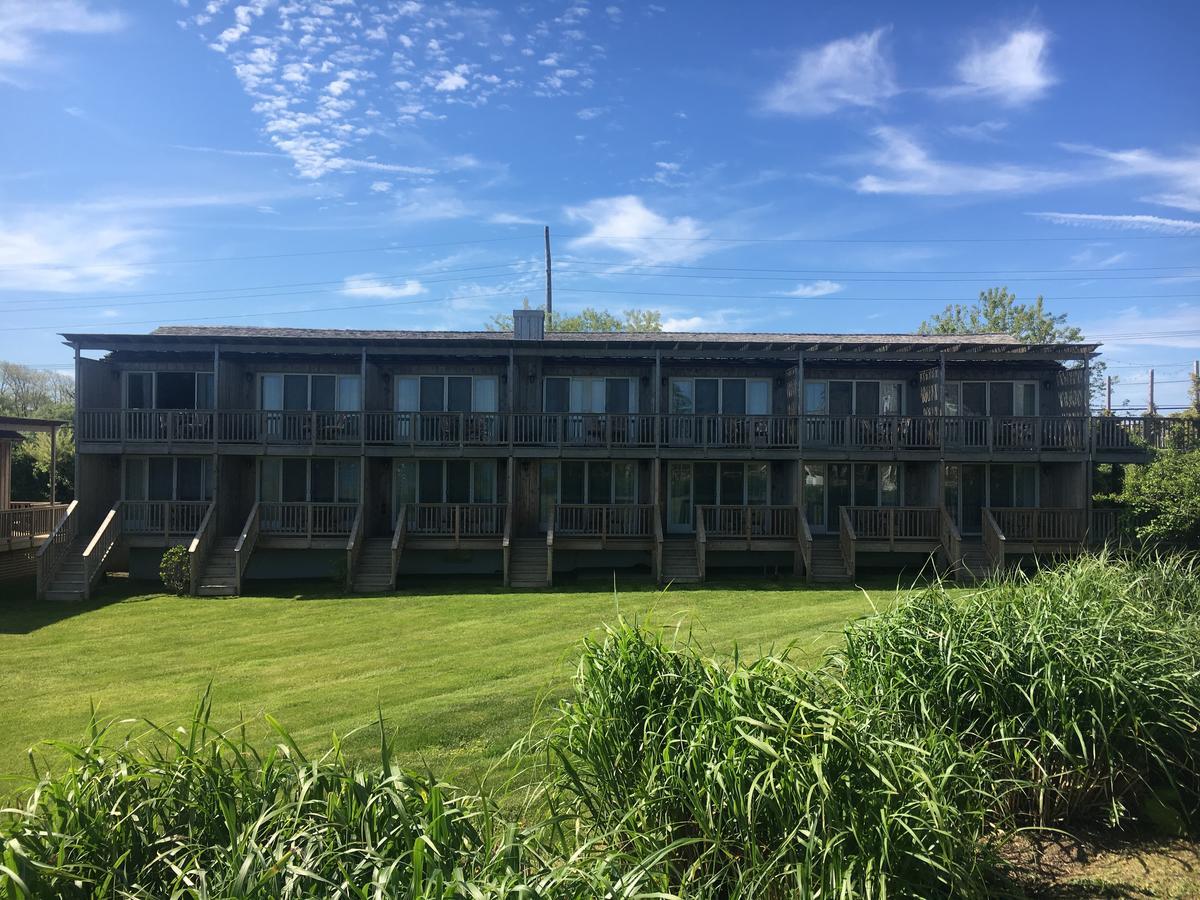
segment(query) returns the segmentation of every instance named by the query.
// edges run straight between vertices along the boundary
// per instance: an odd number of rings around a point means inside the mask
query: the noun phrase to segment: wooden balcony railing
[[[1086,541],[1089,528],[1089,510],[1070,508],[1005,508],[989,507],[989,511],[999,530],[1010,543],[1032,544],[1036,546],[1040,544],[1081,544]]]
[[[799,511],[795,506],[749,505],[697,506],[698,524],[702,521],[708,538],[725,538],[797,540],[799,532]]]
[[[351,532],[359,507],[359,503],[259,502],[257,514],[258,534],[270,536],[323,537],[347,537]]]
[[[39,599],[44,599],[46,591],[77,537],[80,518],[78,511],[78,501],[72,501],[66,508],[46,540],[38,549],[36,557],[36,590]]]
[[[506,504],[498,503],[468,504],[432,503],[405,504],[402,513],[407,522],[406,530],[409,539],[420,536],[453,537],[456,541],[462,538],[500,537],[504,531],[507,508]]]
[[[124,501],[120,506],[120,529],[122,534],[142,536],[160,536],[168,543],[173,540],[192,540],[211,506],[211,501]]]
[[[555,507],[554,529],[560,538],[581,537],[598,537],[603,541],[610,538],[650,538],[653,531],[654,506],[650,504],[623,504],[601,505],[560,504]]]
[[[884,541],[891,543],[898,541],[941,541],[941,507],[842,507],[849,517],[852,528],[857,540]]]
[[[14,503],[14,507],[0,512],[0,549],[8,550],[34,547],[41,539],[48,538],[55,530],[68,509],[68,504],[51,504],[30,503],[18,505]]]
[[[325,446],[377,445],[444,447],[486,447],[635,448],[660,446],[703,449],[900,451],[904,450],[1001,451],[1135,451],[1145,448],[1200,448],[1200,419],[1173,419],[1160,417],[1068,416],[727,415],[544,413],[225,410],[137,410],[81,409],[78,413],[78,440],[102,443],[238,443]]]
[[[83,600],[90,599],[91,592],[104,570],[104,565],[109,555],[118,545],[122,531],[121,502],[118,502],[108,513],[83,552],[82,557],[84,571],[83,592]]]

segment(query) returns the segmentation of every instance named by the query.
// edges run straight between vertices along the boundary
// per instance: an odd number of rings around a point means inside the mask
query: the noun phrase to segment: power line
[[[818,297],[793,297],[779,294],[765,295],[715,294],[676,292],[589,289],[568,287],[564,289],[569,293],[578,293],[673,297],[692,299],[789,301],[880,302],[944,302],[948,298],[924,297],[848,297],[830,294]],[[1116,301],[1174,299],[1200,299],[1196,294],[1166,294],[1160,295],[1073,296],[1053,297],[1054,301],[1090,301],[1111,300]]]
[[[800,275],[847,274],[1002,274],[1013,271],[1021,274],[1089,272],[1176,271],[1185,269],[1194,271],[1198,268],[1195,264],[1183,266],[1079,268],[1037,269],[1007,269],[1003,268],[968,270],[888,270],[782,269],[755,267],[735,267],[637,263],[597,260],[586,260],[568,256],[567,261],[592,265],[637,268],[676,269],[703,271],[709,270],[716,271],[788,273]],[[1195,275],[1200,276],[1199,270]]]
[[[566,268],[565,274],[595,275],[619,277],[646,277],[669,278],[790,281],[795,279],[795,275],[719,274],[694,274],[674,272],[601,272]],[[866,278],[837,276],[840,281],[852,283],[880,283],[895,284],[918,283],[947,284],[967,283],[986,279],[990,276],[979,276],[964,278],[943,278],[935,279],[913,278]],[[1006,282],[1057,282],[1143,280],[1161,277],[1152,275],[1117,275],[1113,276],[1085,275],[1083,276],[1006,278]]]
[[[799,244],[930,244],[953,243],[1020,243],[1097,241],[1097,236],[1048,236],[965,238],[910,238],[904,239],[864,238],[736,238],[707,236],[701,237],[680,237],[661,235],[639,235],[636,240],[643,242],[664,241],[682,243],[776,243]],[[1200,239],[1200,235],[1106,235],[1105,240],[1135,240],[1139,241],[1160,240]],[[629,235],[579,234],[564,234],[568,238],[596,240],[610,240],[628,243],[631,239]]]

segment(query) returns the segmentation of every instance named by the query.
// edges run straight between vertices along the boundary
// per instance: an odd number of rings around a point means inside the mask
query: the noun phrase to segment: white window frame
[[[281,413],[289,410],[266,410],[264,403],[263,383],[266,378],[277,377],[281,379],[281,399],[283,395],[282,389],[283,379],[289,376],[298,376],[306,378],[306,402],[304,412],[361,412],[363,408],[363,386],[361,374],[322,372],[309,373],[268,371],[258,373],[257,382],[257,409]],[[312,386],[314,377],[335,377],[334,410],[314,410],[312,404]],[[358,383],[357,404],[351,409],[343,409],[341,405],[343,380],[353,379]]]
[[[121,500],[130,500],[128,466],[131,461],[140,461],[143,467],[142,476],[142,500],[129,502],[212,502],[215,492],[216,475],[211,456],[188,455],[176,456],[156,456],[135,454],[123,457],[121,468]],[[148,501],[149,467],[151,459],[170,459],[172,463],[172,497],[168,500]],[[201,498],[197,501],[178,501],[178,463],[180,459],[201,460]]]
[[[635,414],[638,410],[638,378],[627,375],[611,375],[591,376],[545,375],[542,380],[542,411],[546,412],[548,387],[551,380],[558,379],[567,381],[568,408],[564,414],[579,415],[601,415],[607,413],[607,380],[626,380],[628,388],[628,414]],[[599,408],[575,409],[576,385],[587,385],[579,390],[590,401],[584,405],[591,407],[597,406],[596,399],[600,399]]]
[[[315,503],[312,499],[312,478],[311,465],[314,458],[305,458],[305,501],[282,501],[282,467],[284,459],[296,459],[297,457],[272,456],[257,460],[256,483],[256,498],[259,502],[274,503],[294,502]],[[316,459],[333,461],[335,465],[334,478],[334,498],[333,503],[360,503],[363,491],[362,478],[362,460],[358,458],[330,457],[316,457]],[[262,478],[264,465],[269,463],[280,465],[280,475],[279,482],[281,494],[279,499],[262,497]],[[341,479],[339,470],[342,465],[356,465],[358,475],[356,492],[359,496],[343,500],[340,495]]]
[[[689,376],[687,377],[670,377],[668,385],[668,395],[671,414],[682,415],[726,415],[724,408],[724,384],[730,381],[745,381],[747,412],[729,415],[767,416],[772,414],[773,402],[772,379],[768,377],[750,376]],[[714,381],[718,382],[717,399],[717,413],[695,413],[695,382],[699,380]],[[692,411],[679,411],[673,408],[675,396],[675,384],[691,384],[691,397]],[[765,386],[767,405],[766,411],[750,411],[751,384]]]
[[[962,379],[945,382],[947,396],[943,399],[943,414],[948,415],[963,416],[962,384],[984,384],[986,418],[994,415],[992,408],[992,385],[997,384],[1005,384],[1010,386],[1013,401],[1014,417],[1036,417],[1040,415],[1040,394],[1037,381],[1029,379],[1009,380],[1002,379],[993,381],[977,379]],[[1034,411],[1017,412],[1018,387],[1033,386]],[[956,412],[952,413],[947,411],[951,404],[950,394],[952,387],[955,397],[953,402]]]
[[[216,408],[216,384],[215,375],[212,371],[192,370],[157,370],[137,369],[123,371],[121,381],[121,409],[134,409],[128,406],[129,398],[129,379],[131,375],[149,375],[151,379],[151,405],[144,409],[151,410],[158,410],[158,375],[163,374],[194,374],[193,396],[194,410],[205,411],[210,411]],[[212,385],[210,392],[213,401],[211,406],[199,407],[200,382],[202,376],[206,377]]]
[[[393,375],[393,411],[405,413],[420,413],[420,383],[422,378],[438,378],[442,380],[442,400],[443,412],[449,401],[449,379],[454,378],[468,378],[471,382],[471,411],[485,413],[498,412],[500,403],[499,375],[474,375],[466,373],[431,373],[417,374],[406,373]],[[490,382],[494,387],[494,409],[479,409],[479,401],[478,384],[485,381]],[[416,396],[415,409],[402,409],[400,384],[405,381],[416,382]]]
[[[907,414],[907,400],[904,380],[894,379],[867,379],[833,378],[831,379],[806,379],[803,384],[804,396],[800,399],[804,406],[804,414],[817,416],[822,415],[829,415],[829,403],[832,383],[847,383],[851,385],[851,415],[858,416],[893,415],[902,416]],[[900,402],[900,409],[893,413],[868,412],[859,412],[857,405],[858,396],[856,387],[860,384],[875,384],[879,386],[879,395],[882,402],[885,387],[889,386],[897,388]],[[807,408],[807,395],[808,385],[819,384],[824,386],[824,407],[819,410],[811,410]]]

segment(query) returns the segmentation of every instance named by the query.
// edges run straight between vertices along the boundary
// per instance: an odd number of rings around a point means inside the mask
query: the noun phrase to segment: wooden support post
[[[552,270],[551,259],[550,230],[548,226],[545,226],[545,253],[546,275],[546,313],[545,332],[551,331],[552,321]]]
[[[49,488],[49,498],[52,509],[56,501],[57,461],[57,435],[58,425],[52,425],[50,432],[50,454],[51,458],[49,474],[50,481]],[[51,519],[53,527],[53,512],[51,512]]]

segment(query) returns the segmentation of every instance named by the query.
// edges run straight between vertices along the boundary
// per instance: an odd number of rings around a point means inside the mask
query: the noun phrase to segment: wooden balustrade
[[[654,506],[649,504],[610,504],[604,505],[560,504],[555,507],[555,529],[563,538],[580,536],[606,538],[645,538],[650,536],[652,529],[651,519],[654,513]]]
[[[797,538],[804,566],[806,581],[811,582],[812,576],[812,552],[813,538],[810,526],[803,508],[799,508],[797,512],[798,520],[798,531]]]
[[[426,536],[453,537],[456,541],[461,538],[500,537],[504,531],[507,508],[506,504],[498,503],[472,504],[430,503],[406,504],[403,514],[407,519],[407,532],[409,536]]]
[[[1091,509],[1089,517],[1089,528],[1087,537],[1088,543],[1095,545],[1102,545],[1116,542],[1119,538],[1118,521],[1118,509]]]
[[[988,560],[991,572],[1000,573],[1004,571],[1007,538],[1001,527],[993,515],[990,509],[984,508],[982,512],[982,535],[985,554]]]
[[[841,507],[839,514],[839,546],[848,575],[851,581],[855,581],[856,573],[856,542],[857,536],[847,507]]]
[[[848,515],[857,539],[875,541],[941,541],[941,507],[842,507]]]
[[[121,531],[128,535],[149,536],[160,535],[167,544],[173,539],[190,538],[195,534],[211,505],[211,501],[124,501],[121,505]]]
[[[350,535],[360,503],[259,502],[259,533],[272,536],[321,537],[340,537]]]
[[[1086,540],[1088,528],[1088,511],[1084,509],[1066,508],[1004,508],[990,507],[989,511],[999,529],[1006,537],[1009,542],[1038,545],[1043,544],[1061,545],[1066,544],[1081,544]]]
[[[714,537],[739,537],[749,540],[756,538],[794,540],[798,529],[797,516],[799,511],[793,506],[749,505],[697,506],[697,521],[703,520],[707,533]]]
[[[404,549],[407,537],[408,518],[401,514],[397,519],[390,546],[391,567],[389,577],[389,589],[395,589],[399,562]]]
[[[234,549],[235,567],[235,578],[236,592],[240,595],[242,591],[242,585],[244,573],[248,565],[260,533],[260,510],[261,504],[256,502],[251,509]]]
[[[940,542],[947,566],[961,571],[963,560],[961,545],[962,541],[961,533],[957,525],[947,509],[943,506],[939,508],[940,536]]]
[[[662,430],[661,443],[668,446],[728,449],[799,449],[800,428],[797,416],[750,415],[671,414],[662,417]]]
[[[707,558],[707,532],[704,516],[699,514],[696,518],[695,529],[695,549],[697,564],[697,571],[699,579],[702,583],[706,578]]]
[[[197,594],[204,567],[216,536],[216,526],[215,503],[210,503],[188,547],[189,575],[189,592],[192,596]]]
[[[83,599],[87,600],[96,582],[102,574],[105,561],[120,539],[122,522],[121,509],[122,504],[118,502],[108,513],[97,531],[82,554],[84,571]]]
[[[511,416],[512,443],[517,446],[604,447],[640,447],[653,446],[655,442],[655,416],[632,413],[518,413]]]
[[[348,592],[352,589],[354,571],[365,540],[363,511],[360,504],[357,509],[347,542],[344,579],[344,589]]]
[[[652,514],[652,519],[654,546],[654,570],[657,583],[661,583],[663,573],[664,533],[660,506],[655,505]]]
[[[556,509],[552,507],[549,524],[546,537],[546,586],[550,588],[553,584],[554,560],[554,548],[555,536],[554,523],[556,516]]]
[[[102,442],[133,442],[180,443],[197,442],[208,443],[214,441],[214,411],[189,409],[174,410],[162,409],[79,409],[78,414],[78,439],[83,441]]]
[[[66,504],[55,504],[29,503],[20,505],[14,504],[12,508],[0,511],[0,549],[12,550],[37,546],[40,538],[49,537],[55,530],[68,508]]]
[[[79,520],[78,509],[78,501],[71,501],[44,543],[38,548],[36,556],[36,590],[39,599],[44,599],[46,591],[78,535]]]

